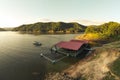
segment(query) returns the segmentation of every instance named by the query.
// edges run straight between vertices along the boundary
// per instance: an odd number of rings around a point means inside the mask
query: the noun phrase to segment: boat
[[[41,46],[42,44],[40,42],[36,41],[34,41],[33,45],[37,46]]]

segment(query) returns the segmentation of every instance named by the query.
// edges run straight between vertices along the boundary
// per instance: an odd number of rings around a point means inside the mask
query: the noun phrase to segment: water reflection
[[[70,34],[58,35],[60,34],[54,35],[37,35],[37,36],[29,34],[20,34],[16,32],[0,32],[0,80],[41,80],[43,79],[45,74],[51,71],[60,71],[66,68],[71,64],[75,63],[78,60],[76,59],[71,58],[67,59],[67,58],[61,61],[54,65],[52,64],[48,61],[43,58],[40,57],[40,53],[48,53],[51,46],[58,42],[62,40],[69,40],[80,34]],[[36,40],[42,43],[42,46],[38,47],[35,47],[33,44],[34,40],[35,42]]]

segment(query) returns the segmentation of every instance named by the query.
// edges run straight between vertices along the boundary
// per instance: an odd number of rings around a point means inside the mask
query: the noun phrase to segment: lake
[[[45,34],[39,35],[25,34],[21,34],[17,32],[13,32],[7,31],[9,32],[0,32],[0,80],[44,80],[44,76],[49,72],[59,72],[67,68],[72,64],[75,64],[78,60],[74,58],[66,58],[60,61],[55,64],[53,64],[47,60],[42,57],[40,57],[40,53],[46,53],[46,54],[51,51],[50,50],[51,46],[60,41],[67,41],[74,38],[76,36],[81,35],[79,34],[59,34],[53,35]],[[35,41],[37,41],[42,43],[42,46],[38,47],[34,46],[33,43]]]

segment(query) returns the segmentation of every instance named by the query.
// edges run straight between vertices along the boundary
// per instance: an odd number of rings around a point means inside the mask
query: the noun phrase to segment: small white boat
[[[34,44],[36,46],[41,46],[42,44],[40,42],[34,41],[33,45]]]

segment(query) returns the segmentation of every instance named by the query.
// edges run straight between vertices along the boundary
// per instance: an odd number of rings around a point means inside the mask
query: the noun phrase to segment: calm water
[[[56,43],[63,40],[69,40],[74,38],[76,36],[81,34],[73,34],[55,35],[37,35],[24,34],[20,34],[16,32],[0,32],[0,80],[43,80],[46,73],[56,71],[54,72],[61,71],[77,61],[76,59],[70,58],[63,59],[63,60],[55,64],[52,64],[48,61],[41,57],[40,58],[40,53],[45,53],[49,52],[50,47]],[[43,45],[40,47],[35,47],[33,44],[34,41],[38,41],[42,43]]]

